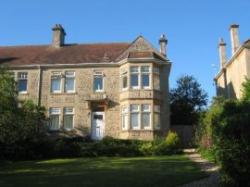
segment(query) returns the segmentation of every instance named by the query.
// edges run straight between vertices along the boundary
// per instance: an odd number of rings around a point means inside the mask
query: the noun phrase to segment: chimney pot
[[[55,48],[59,48],[64,45],[66,32],[65,31],[61,24],[55,24],[55,25],[52,29],[53,33],[52,46],[57,47]]]
[[[162,34],[160,37],[159,41],[160,47],[160,52],[162,55],[166,57],[166,53],[168,40],[166,39],[165,34]]]

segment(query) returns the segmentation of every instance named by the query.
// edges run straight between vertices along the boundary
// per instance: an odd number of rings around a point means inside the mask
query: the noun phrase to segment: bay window
[[[60,127],[59,119],[60,113],[60,108],[50,108],[50,122],[49,129],[52,130],[58,130]]]
[[[122,130],[152,130],[153,128],[152,122],[153,124],[154,122],[154,127],[155,129],[159,129],[160,127],[160,110],[158,105],[154,106],[155,109],[153,111],[152,106],[154,105],[148,104],[131,104],[128,106],[123,106],[121,109],[121,122]],[[130,125],[127,123],[130,122]]]
[[[18,75],[18,92],[21,93],[27,93],[27,79],[28,73],[26,72],[19,72]]]
[[[65,74],[65,91],[66,93],[70,93],[75,92],[75,72],[73,71],[66,71]]]

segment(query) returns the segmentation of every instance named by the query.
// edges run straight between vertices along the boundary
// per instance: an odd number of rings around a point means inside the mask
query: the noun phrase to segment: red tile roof
[[[42,46],[27,46],[5,47],[0,47],[0,65],[28,65],[51,64],[72,64],[91,63],[112,62],[125,50],[130,46],[130,43],[107,43],[105,44],[96,44],[66,45],[60,48],[54,48],[48,45]]]

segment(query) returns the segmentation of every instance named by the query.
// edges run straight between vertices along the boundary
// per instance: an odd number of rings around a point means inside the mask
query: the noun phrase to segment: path
[[[213,163],[210,162],[202,158],[201,157],[199,153],[197,153],[195,149],[185,149],[184,151],[189,158],[193,161],[197,163],[201,169],[203,171],[207,172],[209,175],[209,177],[196,181],[183,185],[179,186],[182,187],[214,187],[219,186],[219,175],[218,171],[219,167]]]

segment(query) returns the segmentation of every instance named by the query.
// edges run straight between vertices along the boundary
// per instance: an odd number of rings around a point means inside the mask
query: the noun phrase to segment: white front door
[[[92,117],[91,134],[91,138],[95,140],[101,140],[104,136],[104,112],[94,112],[92,113]]]

